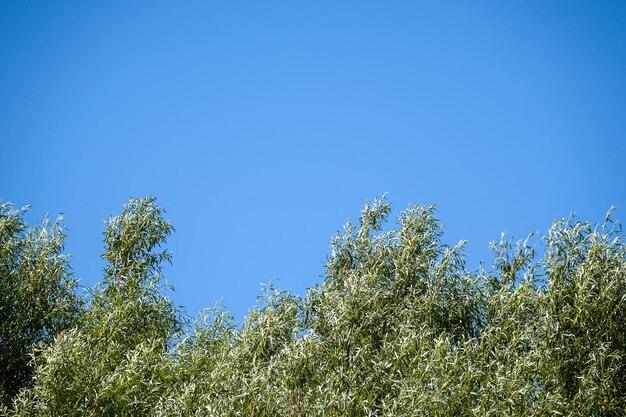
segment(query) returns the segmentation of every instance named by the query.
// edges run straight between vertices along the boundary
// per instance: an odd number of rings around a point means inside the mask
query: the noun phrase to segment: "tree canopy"
[[[172,258],[163,245],[174,229],[153,197],[130,200],[120,216],[109,219],[104,235],[106,267],[102,284],[79,296],[62,249],[62,230],[58,224],[27,230],[19,212],[4,204],[0,228],[0,295],[2,318],[0,344],[20,347],[0,352],[3,363],[21,365],[2,368],[3,414],[15,416],[383,416],[546,416],[617,416],[626,414],[626,252],[619,223],[609,213],[604,221],[595,225],[572,217],[556,221],[546,234],[517,242],[502,237],[491,245],[494,255],[493,266],[470,270],[465,263],[464,241],[454,246],[447,245],[433,206],[412,206],[400,214],[394,227],[387,224],[392,207],[383,197],[365,205],[357,225],[348,223],[332,240],[323,281],[301,296],[267,286],[240,326],[223,306],[212,307],[192,321],[172,303],[160,266]],[[43,307],[30,311],[33,302]]]
[[[35,227],[28,229],[23,217],[28,207],[18,210],[8,203],[0,204],[0,406],[7,406],[20,389],[31,385],[33,375],[32,356],[36,347],[49,344],[58,333],[71,327],[80,311],[80,300],[75,291],[77,283],[72,277],[67,258],[63,253],[64,237],[60,219],[52,223],[47,219]]]

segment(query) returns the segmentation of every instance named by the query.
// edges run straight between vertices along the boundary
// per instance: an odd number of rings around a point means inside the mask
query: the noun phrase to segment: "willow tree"
[[[119,216],[111,218],[104,233],[105,250],[103,256],[107,262],[103,284],[92,291],[88,299],[88,309],[75,327],[59,335],[51,345],[43,349],[36,358],[36,383],[16,400],[17,414],[28,415],[100,416],[147,415],[168,388],[167,353],[182,325],[179,311],[165,294],[161,274],[162,263],[170,260],[170,253],[160,248],[173,229],[169,221],[163,219],[163,210],[157,206],[154,198],[131,199]]]
[[[465,264],[464,242],[448,246],[433,206],[413,206],[399,214],[395,225],[387,225],[391,207],[383,197],[365,205],[357,225],[348,223],[333,239],[322,282],[301,297],[268,287],[240,326],[224,308],[209,309],[190,328],[169,299],[161,275],[161,264],[171,259],[162,246],[173,229],[154,199],[130,200],[120,216],[110,219],[105,234],[105,275],[103,284],[93,290],[76,325],[57,334],[54,341],[35,350],[34,384],[22,390],[15,401],[14,415],[167,416],[343,417],[396,416],[626,416],[626,250],[619,225],[610,216],[598,225],[572,218],[555,222],[547,234],[518,242],[502,238],[492,245],[494,265],[470,271]]]
[[[80,310],[80,300],[76,293],[76,281],[72,276],[67,257],[63,254],[64,236],[61,218],[52,223],[47,219],[30,229],[23,218],[29,207],[18,210],[9,203],[0,204],[0,407],[9,405],[20,388],[31,386],[33,374],[32,349],[49,344],[58,333],[72,325]]]

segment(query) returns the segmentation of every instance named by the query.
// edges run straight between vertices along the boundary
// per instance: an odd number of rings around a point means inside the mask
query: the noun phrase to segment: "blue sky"
[[[626,4],[620,1],[506,2],[281,2],[198,1],[176,2],[24,2],[0,3],[0,198],[34,206],[29,221],[64,212],[73,269],[85,286],[100,281],[103,220],[119,212],[129,196],[156,195],[177,230],[168,243],[175,260],[165,275],[176,290],[172,297],[192,314],[221,300],[240,320],[254,303],[262,282],[272,281],[299,294],[320,281],[331,237],[347,219],[357,220],[363,202],[388,191],[395,215],[412,203],[436,203],[449,244],[467,238],[470,266],[488,257],[487,245],[503,231],[520,238],[532,230],[545,231],[553,220],[575,212],[584,219],[602,220],[609,206],[617,205],[616,217],[625,219],[626,67]]]

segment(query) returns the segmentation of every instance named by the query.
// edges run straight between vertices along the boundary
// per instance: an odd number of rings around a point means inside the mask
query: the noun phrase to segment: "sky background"
[[[176,290],[172,298],[192,315],[220,301],[241,320],[260,292],[260,283],[269,281],[303,295],[308,287],[321,281],[331,236],[349,219],[356,222],[363,203],[387,191],[396,215],[411,204],[436,203],[448,244],[468,239],[468,263],[472,266],[489,257],[488,244],[503,232],[521,238],[531,231],[546,231],[552,221],[574,212],[583,219],[601,221],[610,205],[617,205],[616,218],[626,219],[626,2],[616,1],[438,2],[369,2],[365,1],[275,2],[206,1],[0,2],[0,199],[33,206],[28,222],[64,212],[72,265],[82,284],[90,286],[101,280],[104,219],[119,213],[129,197],[155,195],[177,230],[167,243],[175,261],[164,273]]]

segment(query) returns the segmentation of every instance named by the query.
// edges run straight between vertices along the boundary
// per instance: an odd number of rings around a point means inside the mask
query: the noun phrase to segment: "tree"
[[[163,219],[163,210],[157,206],[154,197],[143,199],[131,199],[120,215],[109,220],[104,235],[105,249],[103,257],[107,262],[103,286],[93,289],[88,299],[88,309],[76,327],[58,336],[52,344],[41,351],[35,360],[37,379],[31,390],[23,392],[17,401],[17,413],[25,415],[102,416],[147,415],[167,390],[169,373],[167,353],[182,325],[178,310],[165,295],[161,275],[161,263],[170,260],[169,252],[159,249],[173,229],[169,221]]]
[[[413,206],[400,214],[395,228],[384,228],[391,209],[383,197],[365,205],[357,226],[349,223],[333,239],[322,283],[309,289],[304,298],[268,286],[240,326],[222,306],[203,313],[191,328],[167,296],[160,276],[162,262],[171,260],[168,252],[159,248],[173,230],[153,198],[129,201],[120,216],[110,219],[105,234],[105,283],[91,292],[85,312],[73,326],[57,334],[53,341],[35,350],[35,381],[16,397],[13,416],[87,415],[92,416],[330,416],[546,416],[620,416],[626,414],[626,257],[620,225],[609,216],[598,226],[572,218],[555,222],[547,234],[517,242],[503,237],[491,245],[495,257],[492,267],[467,270],[463,243],[447,246],[433,206]]]
[[[63,254],[64,236],[60,218],[51,224],[47,219],[37,226],[29,229],[23,218],[29,207],[19,210],[14,209],[11,203],[0,204],[0,405],[8,406],[21,388],[31,386],[33,371],[32,353],[34,348],[49,344],[55,336],[72,325],[80,312],[80,299],[76,293],[76,281],[72,276],[67,257]]]

